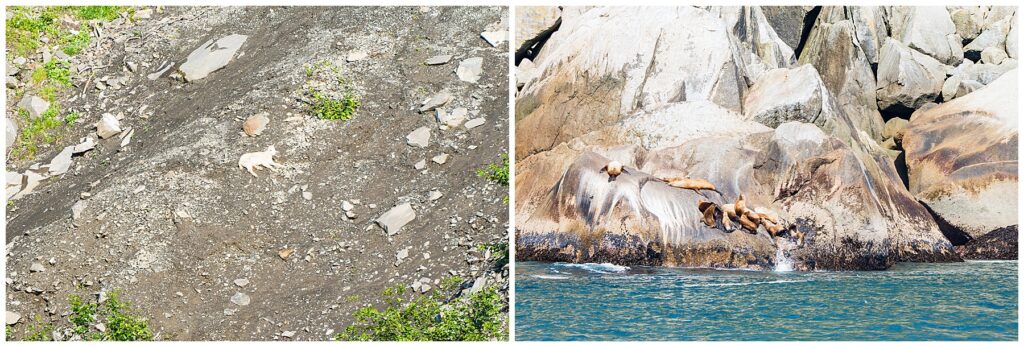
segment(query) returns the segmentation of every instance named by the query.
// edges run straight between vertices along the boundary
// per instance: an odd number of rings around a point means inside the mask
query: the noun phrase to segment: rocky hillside
[[[1013,7],[793,7],[566,8],[544,7],[517,11],[516,62],[516,215],[517,259],[681,266],[771,269],[786,263],[803,270],[884,269],[899,261],[958,261],[964,257],[1004,257],[1009,246],[1016,258],[1017,192],[1017,16]],[[777,223],[752,222],[753,230],[744,230],[720,211],[742,205]],[[719,192],[679,189],[662,180],[675,177],[708,180]],[[625,164],[625,171],[615,178],[602,169],[612,160]],[[984,240],[985,246],[971,246],[975,239]]]
[[[81,332],[69,300],[74,294],[92,303],[116,291],[147,324],[157,340],[331,340],[354,321],[353,313],[367,305],[382,307],[384,288],[404,287],[407,297],[427,295],[449,278],[458,277],[462,295],[495,287],[507,304],[507,268],[493,266],[508,235],[507,187],[477,172],[498,169],[508,148],[507,9],[474,7],[375,8],[371,7],[172,7],[124,10],[104,19],[83,19],[71,13],[46,22],[38,9],[25,12],[26,21],[68,28],[32,34],[38,46],[7,46],[7,245],[6,292],[8,335],[14,339],[87,339],[112,330],[101,321],[86,322]],[[71,55],[53,31],[86,36],[85,44]]]

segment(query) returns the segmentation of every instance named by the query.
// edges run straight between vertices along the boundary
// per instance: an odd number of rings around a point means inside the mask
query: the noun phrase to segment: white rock
[[[240,306],[244,306],[249,305],[250,301],[251,301],[249,296],[245,294],[240,292],[235,292],[237,293],[230,298],[231,302],[235,304]]]
[[[485,41],[493,47],[496,47],[508,39],[508,31],[490,31],[488,32],[482,32],[480,35]]]
[[[995,47],[987,47],[981,51],[981,62],[987,64],[992,64],[997,65],[999,64],[1008,57],[1007,53],[1003,50],[999,48]]]
[[[109,113],[104,113],[99,121],[95,125],[96,129],[96,133],[101,139],[105,139],[115,135],[122,131],[118,120],[115,116]]]
[[[244,133],[248,136],[257,136],[262,134],[270,120],[265,112],[259,114],[248,117],[244,122],[242,126]]]
[[[881,50],[877,72],[877,94],[879,108],[883,110],[895,105],[915,109],[928,102],[932,102],[939,95],[946,76],[942,65],[933,58],[917,51],[908,48],[898,41],[887,38]]]
[[[354,205],[348,201],[342,201],[341,208],[342,206],[343,211],[351,211],[354,207]]]
[[[441,154],[433,157],[432,161],[438,164],[445,164],[449,156],[446,152]]]
[[[430,137],[430,129],[426,126],[418,128],[406,136],[408,145],[423,148],[428,146]]]
[[[11,311],[6,311],[6,325],[12,325],[16,324],[20,321],[21,317],[19,313]]]
[[[14,144],[18,135],[19,129],[17,123],[13,121],[10,117],[6,117],[6,144],[5,151],[9,151]]]
[[[74,146],[72,151],[74,154],[78,154],[94,149],[96,144],[94,139],[91,135],[82,139],[82,142]]]
[[[84,211],[87,207],[88,203],[84,200],[80,200],[75,202],[71,208],[72,212],[72,220],[76,222],[80,220]]]
[[[441,109],[437,109],[436,116],[438,122],[451,128],[457,127],[463,123],[469,113],[468,109],[459,107],[449,112],[446,112]]]
[[[459,79],[465,82],[476,83],[480,78],[482,71],[483,57],[474,57],[466,59],[461,62],[456,70],[456,73]]]
[[[237,279],[233,281],[234,284],[239,287],[244,287],[248,285],[250,283],[248,279],[247,279],[241,278],[243,279]]]
[[[429,201],[433,201],[437,200],[443,196],[443,195],[444,194],[439,191],[435,190],[428,192],[428,199]]]
[[[186,62],[182,64],[179,68],[183,76],[186,81],[194,81],[208,76],[209,74],[222,68],[231,62],[237,52],[247,39],[247,35],[232,34],[216,40],[212,39],[209,40],[189,54]]]
[[[378,225],[384,229],[389,236],[397,234],[403,226],[414,220],[416,216],[415,212],[409,203],[404,203],[394,207],[380,216],[375,221]]]
[[[447,91],[443,91],[436,94],[424,101],[419,109],[419,112],[425,112],[433,110],[439,107],[444,105],[451,99],[451,95]]]
[[[44,272],[45,270],[45,268],[41,263],[35,262],[30,265],[30,272]]]
[[[427,59],[424,63],[426,65],[442,65],[447,63],[451,60],[452,56],[453,55],[438,55]]]
[[[426,169],[426,160],[424,159],[422,159],[413,165],[416,170],[423,170],[425,167]]]
[[[44,166],[49,170],[49,175],[55,176],[64,174],[70,169],[72,162],[72,157],[75,146],[67,146],[50,161],[50,163]]]
[[[297,331],[285,331],[281,333],[281,337],[292,338],[295,336],[296,332]]]
[[[472,119],[466,122],[465,125],[466,129],[471,129],[479,126],[484,124],[486,120],[482,117],[478,118]]]

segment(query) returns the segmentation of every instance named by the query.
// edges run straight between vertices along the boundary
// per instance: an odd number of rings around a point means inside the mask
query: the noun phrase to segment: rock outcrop
[[[986,87],[916,115],[908,124],[903,140],[909,174],[909,189],[955,232],[977,237],[995,229],[1017,224],[1018,146],[1018,115],[1017,104],[1009,101],[1018,98],[1016,71],[1011,71]]]

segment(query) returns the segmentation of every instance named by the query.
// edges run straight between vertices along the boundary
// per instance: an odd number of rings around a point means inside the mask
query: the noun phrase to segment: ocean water
[[[1018,340],[1018,265],[1017,261],[970,261],[962,263],[936,264],[901,263],[886,271],[860,272],[777,272],[639,267],[632,268],[607,264],[578,264],[527,262],[516,262],[515,331],[517,340],[945,340]]]

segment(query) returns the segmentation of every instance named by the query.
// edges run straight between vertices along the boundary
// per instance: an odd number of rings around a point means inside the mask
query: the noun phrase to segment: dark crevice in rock
[[[531,61],[535,59],[552,34],[559,29],[562,19],[558,18],[552,27],[540,33],[536,38],[524,42],[523,46],[518,48],[515,54],[515,64],[518,66],[523,59],[530,59]]]
[[[939,215],[926,204],[923,200],[921,203],[934,218],[940,230],[946,239],[950,241],[952,245],[957,246],[963,245],[971,241],[972,237],[967,233],[959,228],[951,224]]]
[[[905,157],[905,153],[900,143],[897,143],[897,148],[895,148],[901,152],[894,161],[894,165],[904,187],[905,188],[909,189],[909,175]]]
[[[809,11],[806,15],[804,19],[804,24],[803,29],[801,35],[800,42],[794,51],[796,57],[800,57],[801,53],[814,26],[818,16],[822,9],[822,6],[816,6]]]
[[[897,103],[884,109],[879,110],[882,117],[884,122],[886,122],[893,118],[901,118],[909,120],[911,115],[914,113],[915,109],[907,107],[901,104]]]
[[[964,52],[964,56],[965,58],[970,60],[975,63],[979,62],[981,58],[980,56],[981,52],[979,51],[969,50]]]

